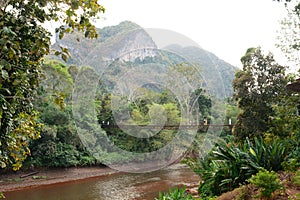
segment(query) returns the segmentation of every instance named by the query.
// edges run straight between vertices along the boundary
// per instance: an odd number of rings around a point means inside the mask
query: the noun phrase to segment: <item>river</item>
[[[43,187],[11,192],[5,194],[7,200],[152,200],[158,196],[159,191],[168,191],[169,188],[178,187],[185,185],[195,184],[199,181],[199,177],[187,167],[182,165],[177,164],[161,170],[149,173],[137,174],[121,173],[113,174],[106,176],[93,179],[89,179],[81,181]]]

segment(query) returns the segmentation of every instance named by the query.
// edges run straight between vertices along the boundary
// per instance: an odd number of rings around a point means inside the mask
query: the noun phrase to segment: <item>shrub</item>
[[[293,183],[297,186],[300,187],[300,170],[299,168],[293,177],[292,179]]]
[[[262,138],[254,138],[253,142],[247,139],[243,143],[235,144],[232,137],[228,137],[226,140],[219,142],[205,158],[198,159],[194,159],[189,158],[184,161],[183,162],[192,168],[201,178],[202,182],[199,187],[198,192],[201,197],[206,197],[218,195],[238,187],[247,182],[245,181],[258,172],[260,168],[265,168],[268,170],[272,170],[276,171],[282,169],[281,162],[283,162],[287,156],[288,150],[284,141],[274,140],[269,143],[265,142]]]
[[[282,165],[281,164],[286,158],[288,154],[289,150],[289,146],[288,141],[279,139],[275,139],[269,142],[264,141],[264,139],[260,137],[259,138],[255,137],[252,143],[248,138],[247,138],[244,143],[243,147],[243,151],[248,153],[251,158],[256,164],[258,166],[268,170],[272,170],[277,171],[282,169]]]
[[[292,172],[296,171],[299,167],[300,169],[300,163],[297,159],[293,158],[292,158],[288,159],[289,160],[283,162],[282,164],[283,168],[285,171],[290,171]]]
[[[218,143],[206,157],[202,159],[196,160],[187,159],[187,160],[183,162],[190,166],[201,178],[202,182],[199,186],[198,191],[199,195],[203,198],[219,195],[224,192],[231,190],[237,187],[244,182],[259,170],[259,167],[243,149],[238,146],[234,145],[232,138],[228,138],[228,142],[224,141]]]
[[[42,121],[46,124],[51,125],[56,125],[60,126],[68,123],[69,121],[69,117],[67,113],[60,109],[57,105],[51,104],[50,104],[43,108],[43,109],[41,113],[40,112],[40,117]]]
[[[186,188],[181,189],[175,188],[174,190],[170,189],[169,192],[165,193],[159,193],[159,197],[157,198],[154,199],[156,200],[194,200],[193,196],[189,194],[188,194],[185,192]]]
[[[286,161],[285,161],[282,163],[284,170],[291,171],[295,171],[300,168],[300,139],[298,138],[294,138],[296,139],[290,139],[290,145],[291,147],[289,152],[290,152],[287,157]]]
[[[79,165],[79,159],[78,161],[79,153],[74,146],[67,144],[59,142],[56,149],[52,163],[51,162],[50,166],[57,167],[68,167],[75,166]]]
[[[256,175],[252,175],[252,176],[249,180],[249,182],[258,187],[261,189],[260,192],[260,197],[265,197],[269,200],[273,193],[274,192],[279,189],[282,189],[278,176],[274,171],[271,171],[271,172],[264,169],[261,169]]]

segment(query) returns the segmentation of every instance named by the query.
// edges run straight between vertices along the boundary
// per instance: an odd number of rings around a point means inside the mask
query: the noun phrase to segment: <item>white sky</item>
[[[180,33],[195,41],[200,46],[206,50],[210,51],[227,62],[241,68],[240,59],[249,47],[255,47],[260,46],[264,49],[273,52],[275,56],[279,58],[278,62],[283,62],[281,52],[275,47],[277,32],[280,28],[279,22],[287,15],[283,3],[279,3],[272,0],[171,0],[103,0],[99,2],[107,9],[100,24],[100,27],[112,25],[116,25],[123,21],[128,20],[136,23],[144,28],[151,28],[166,29]]]

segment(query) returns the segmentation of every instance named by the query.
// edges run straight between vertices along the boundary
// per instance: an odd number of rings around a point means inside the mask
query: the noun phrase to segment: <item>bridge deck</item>
[[[102,125],[103,128],[108,129],[123,129],[121,128],[128,129],[142,129],[140,128],[147,129],[158,129],[175,130],[179,130],[177,129],[186,130],[193,130],[198,129],[196,130],[201,130],[205,129],[206,130],[210,127],[215,128],[226,127],[230,127],[228,128],[232,129],[233,125],[227,124],[209,124],[207,125]]]

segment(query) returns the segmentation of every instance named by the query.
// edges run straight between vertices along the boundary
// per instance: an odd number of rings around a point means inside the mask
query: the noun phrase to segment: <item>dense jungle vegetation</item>
[[[89,115],[88,109],[75,113],[80,115],[86,129],[77,126],[74,120],[74,88],[80,92],[78,76],[86,73],[91,75],[85,81],[93,81],[93,77],[99,74],[103,68],[92,65],[106,62],[89,59],[96,55],[89,53],[83,58],[92,60],[86,65],[78,66],[82,61],[81,54],[68,62],[67,58],[70,53],[64,45],[56,45],[53,55],[45,58],[51,52],[50,35],[40,24],[50,20],[61,21],[65,24],[56,30],[59,39],[63,39],[66,34],[65,45],[76,34],[88,38],[97,38],[98,32],[90,20],[106,10],[94,0],[85,3],[81,1],[40,0],[34,1],[11,0],[0,2],[0,42],[1,46],[0,55],[0,164],[3,172],[34,167],[62,167],[100,165],[104,163],[114,163],[136,159],[118,154],[106,154],[109,147],[98,144],[95,148],[97,156],[87,148],[86,144],[102,140],[104,136],[123,150],[141,153],[156,151],[170,142],[176,133],[176,130],[163,129],[153,137],[138,138],[128,135],[119,127],[111,128],[116,124],[114,112],[125,113],[119,120],[128,125],[160,125],[162,121],[171,126],[178,126],[182,123],[201,125],[219,118],[225,110],[222,123],[226,124],[230,121],[234,126],[232,131],[227,129],[222,130],[221,137],[214,137],[215,146],[205,154],[199,153],[205,135],[212,134],[205,129],[200,129],[182,161],[193,169],[202,178],[198,189],[199,199],[211,199],[245,185],[236,199],[251,199],[250,187],[257,187],[261,198],[270,199],[278,197],[299,199],[299,195],[291,196],[284,192],[285,183],[279,179],[277,173],[288,172],[293,174],[292,183],[299,188],[300,145],[299,93],[292,90],[288,90],[286,86],[298,79],[299,73],[287,74],[287,67],[277,63],[272,54],[263,52],[260,47],[248,49],[241,59],[243,70],[236,70],[227,64],[221,69],[225,72],[217,78],[225,79],[224,83],[227,87],[232,79],[233,87],[222,90],[213,87],[218,80],[210,77],[206,84],[199,86],[194,90],[188,91],[188,97],[180,100],[169,88],[150,84],[144,85],[134,92],[134,100],[129,104],[120,104],[114,111],[111,106],[114,101],[122,102],[132,97],[110,93],[116,84],[115,76],[125,73],[126,69],[139,65],[154,66],[148,63],[157,63],[157,74],[163,71],[166,64],[177,72],[184,72],[187,80],[194,82],[203,80],[193,80],[194,68],[201,70],[211,77],[204,63],[194,63],[201,58],[189,59],[193,66],[187,64],[173,54],[161,56],[146,56],[143,60],[139,59],[129,60],[115,59],[108,65],[107,77],[98,81],[93,102],[98,124],[102,126],[101,136],[97,137],[94,132],[89,132],[94,125],[89,121],[94,117]],[[299,45],[300,4],[298,3],[290,9],[289,18],[282,22],[282,32],[278,46],[295,65],[299,68]],[[164,194],[160,194],[159,199],[194,199],[183,190],[176,189]],[[84,144],[77,132],[79,128],[87,133],[87,139]],[[117,33],[115,28],[101,30],[108,37]],[[187,112],[196,113],[193,119],[188,118],[183,106],[193,108]],[[190,48],[186,57],[194,58],[192,51],[200,52]],[[185,50],[174,46],[172,50],[180,52]],[[136,26],[125,23],[126,30]],[[151,130],[146,130],[143,135],[152,135]],[[54,55],[61,56],[62,60],[54,60]],[[84,11],[79,15],[75,14],[78,9]],[[62,4],[66,6],[66,10],[61,9]],[[104,44],[110,43],[97,39]]]

